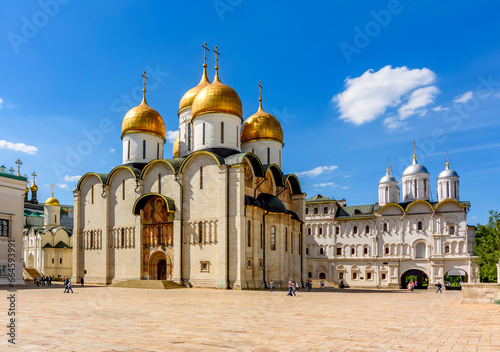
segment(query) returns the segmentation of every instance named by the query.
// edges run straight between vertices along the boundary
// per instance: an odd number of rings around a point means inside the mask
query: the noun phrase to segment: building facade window
[[[450,234],[454,234],[455,233],[454,229],[455,231],[454,226],[450,226],[449,233]]]
[[[353,272],[352,274],[352,278],[353,280],[357,280],[357,272]]]
[[[60,258],[60,264],[62,264],[62,258]]]
[[[367,280],[371,280],[372,278],[372,273],[371,272],[367,272],[366,274]]]
[[[202,144],[205,145],[206,141],[206,127],[205,123],[203,123],[202,128]]]
[[[355,255],[355,248],[351,248],[351,255]]]
[[[161,174],[158,174],[158,192],[160,195],[162,191],[161,184]]]
[[[160,151],[159,147],[159,143],[157,143],[157,158],[158,160],[160,156],[159,149]]]
[[[94,204],[94,185],[92,185],[91,188],[91,204]]]
[[[314,209],[314,214],[317,215],[318,213],[318,209],[316,206]]]
[[[125,180],[122,180],[122,199],[125,200]]]
[[[287,228],[285,228],[285,239],[284,237],[285,243],[285,251],[288,251],[288,237]]]
[[[305,214],[308,215],[309,213],[309,208],[306,208],[305,210]]]
[[[267,151],[267,164],[270,164],[270,149],[268,146]]]
[[[188,123],[188,151],[192,150],[191,149],[192,132],[192,124],[190,123]]]
[[[450,251],[450,247],[449,246],[445,246],[445,253],[449,253]]]
[[[382,281],[383,280],[386,280],[386,275],[384,272],[381,276]]]
[[[323,233],[323,228],[321,227],[319,227],[318,231],[319,233],[317,234],[322,235]]]
[[[320,248],[320,252],[319,250],[321,256],[322,255],[324,254],[324,250],[321,246]]]
[[[417,224],[417,230],[422,230],[422,222],[419,221]]]
[[[383,226],[383,231],[387,232],[388,231],[388,227],[387,223],[384,223]]]
[[[368,234],[370,230],[370,227],[367,225],[365,228],[365,233],[367,233]]]
[[[224,142],[224,122],[221,122],[221,144],[225,143]]]
[[[336,255],[340,256],[341,254],[342,256],[342,248],[338,247],[337,249],[336,247]]]
[[[125,229],[123,228],[121,228],[121,247],[123,248],[125,245]]]
[[[198,241],[199,243],[203,243],[203,223],[201,220],[199,223],[199,236]]]
[[[129,139],[128,144],[128,146],[127,159],[130,160],[130,143],[131,143]]]
[[[337,226],[336,229],[336,233],[337,235],[340,234],[340,227]]]
[[[272,226],[271,229],[271,239],[270,244],[271,250],[276,250],[276,230],[275,226]]]
[[[143,140],[143,159],[146,159],[146,140]]]
[[[357,234],[357,226],[354,226],[353,229],[353,234]]]
[[[311,235],[312,231],[311,228],[306,229],[308,230],[308,235]]]
[[[324,207],[324,214],[328,214],[328,207]]]
[[[261,223],[260,228],[260,249],[263,249],[263,240],[264,236],[263,231],[263,226]]]
[[[200,189],[203,189],[203,166],[200,166]]]
[[[340,280],[343,280],[344,278],[344,273],[343,272],[339,272],[338,276]]]
[[[390,249],[388,248],[390,247],[386,247],[385,250],[385,254],[389,254]]]
[[[368,253],[368,248],[364,248],[363,253],[365,255],[369,254]]]

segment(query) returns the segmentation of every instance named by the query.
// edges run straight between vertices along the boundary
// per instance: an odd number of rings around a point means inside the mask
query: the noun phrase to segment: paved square
[[[300,291],[296,297],[287,297],[286,292],[248,291],[227,291],[208,289],[153,290],[103,287],[74,287],[74,294],[63,294],[63,286],[39,287],[30,286],[17,292],[17,345],[7,345],[6,328],[8,299],[0,299],[0,322],[3,327],[0,350],[35,351],[218,351],[222,350],[257,351],[438,351],[500,351],[500,305],[460,305],[460,290],[438,294],[433,291],[408,291],[319,290],[309,293]]]

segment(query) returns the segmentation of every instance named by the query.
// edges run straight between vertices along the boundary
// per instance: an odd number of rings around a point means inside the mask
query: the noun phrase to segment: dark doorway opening
[[[326,277],[325,273],[320,273],[319,276],[319,278],[324,280]]]
[[[417,283],[416,284],[415,289],[428,289],[429,284],[427,275],[423,272],[423,271],[415,269],[414,269],[406,271],[401,277],[401,281],[400,282],[401,288],[405,289],[408,287],[408,283],[412,281]]]
[[[164,259],[160,259],[157,265],[157,280],[166,280],[166,260]]]

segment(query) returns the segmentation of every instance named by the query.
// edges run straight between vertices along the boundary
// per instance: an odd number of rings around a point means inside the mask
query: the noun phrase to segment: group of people
[[[51,276],[47,276],[41,275],[43,276],[36,276],[35,281],[36,285],[39,286],[51,286],[52,281],[52,277]]]
[[[64,293],[69,293],[70,289],[72,294],[73,293],[71,281],[69,277],[68,276],[64,276],[63,280],[64,286],[65,288]]]
[[[407,287],[408,291],[409,291],[413,292],[416,286],[417,286],[417,282],[412,280],[410,282],[409,280]]]
[[[288,292],[287,296],[296,296],[296,292],[298,292],[298,288],[299,286],[298,282],[295,283],[291,281],[289,281],[288,284]]]

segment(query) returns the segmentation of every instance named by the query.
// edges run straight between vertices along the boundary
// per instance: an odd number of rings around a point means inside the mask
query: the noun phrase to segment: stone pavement
[[[442,295],[431,291],[416,291],[412,293],[406,291],[346,290],[316,290],[310,293],[301,290],[296,297],[287,297],[286,292],[248,291],[231,291],[204,289],[157,290],[101,287],[74,287],[74,294],[63,294],[62,285],[36,288],[31,284],[16,293],[17,342],[15,347],[7,343],[8,305],[8,292],[0,287],[0,323],[3,331],[0,338],[0,350],[41,351],[220,351],[228,350],[245,351],[449,351],[500,351],[500,305],[460,305],[460,291],[445,291]]]

